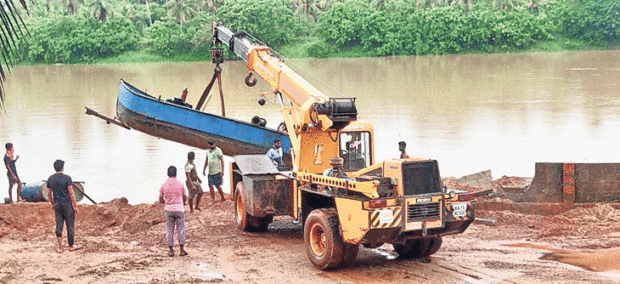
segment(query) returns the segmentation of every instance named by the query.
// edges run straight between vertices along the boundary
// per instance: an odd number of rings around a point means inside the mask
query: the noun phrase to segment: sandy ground
[[[314,268],[305,254],[301,226],[284,217],[277,218],[266,233],[248,233],[237,230],[234,224],[232,201],[213,202],[208,197],[202,204],[203,211],[187,215],[188,257],[168,257],[164,241],[165,227],[163,208],[158,204],[129,205],[123,198],[96,205],[81,204],[76,226],[76,242],[84,246],[82,250],[60,253],[55,252],[53,211],[48,203],[28,203],[0,205],[0,283],[620,283],[620,206],[609,204],[581,206],[555,216],[526,215],[508,211],[477,211],[482,222],[476,222],[463,234],[445,237],[441,250],[429,259],[400,260],[389,244],[373,249],[362,248],[354,264],[337,270],[323,271]]]

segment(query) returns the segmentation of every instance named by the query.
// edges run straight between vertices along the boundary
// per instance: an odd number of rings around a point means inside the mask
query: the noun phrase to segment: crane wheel
[[[357,257],[359,250],[360,245],[357,245],[345,243],[344,248],[344,252],[342,264],[350,264],[354,262]]]
[[[431,239],[415,239],[413,240],[409,240],[404,244],[393,244],[394,250],[398,253],[400,258],[405,259],[419,258],[428,256],[429,249],[431,246]]]
[[[258,221],[258,225],[255,229],[255,231],[260,232],[266,232],[268,229],[269,224],[273,222],[273,216],[265,216],[267,217],[258,218],[257,223]]]
[[[307,218],[304,227],[304,243],[308,257],[315,266],[320,269],[325,269],[337,267],[342,264],[345,251],[345,244],[340,233],[338,217],[335,209],[317,209],[312,211]]]

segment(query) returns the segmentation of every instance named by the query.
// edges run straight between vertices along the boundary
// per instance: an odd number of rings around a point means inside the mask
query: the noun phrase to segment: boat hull
[[[275,139],[279,138],[282,142],[283,153],[288,153],[290,146],[290,141],[287,135],[278,131],[235,119],[227,118],[195,110],[189,107],[158,99],[143,92],[121,80],[117,101],[117,116],[120,121],[131,128],[153,136],[198,148],[207,149],[207,140],[212,139],[225,155],[232,156],[246,154],[255,154],[266,153]]]

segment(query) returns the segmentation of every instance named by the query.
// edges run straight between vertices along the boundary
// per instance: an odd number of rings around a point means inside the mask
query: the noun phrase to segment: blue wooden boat
[[[272,145],[274,140],[278,137],[282,142],[283,153],[289,153],[291,145],[289,138],[285,133],[240,120],[223,117],[193,109],[191,106],[178,99],[172,100],[161,100],[150,95],[121,80],[117,100],[117,117],[126,126],[153,136],[173,141],[194,147],[206,149],[208,139],[214,139],[216,146],[221,148],[225,155],[232,156],[246,154],[265,154]]]

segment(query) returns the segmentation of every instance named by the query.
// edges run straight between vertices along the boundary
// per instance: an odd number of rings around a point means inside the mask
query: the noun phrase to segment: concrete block
[[[462,178],[457,179],[457,184],[461,186],[476,187],[485,190],[493,189],[493,183],[491,171],[487,170],[473,174],[461,177]]]

